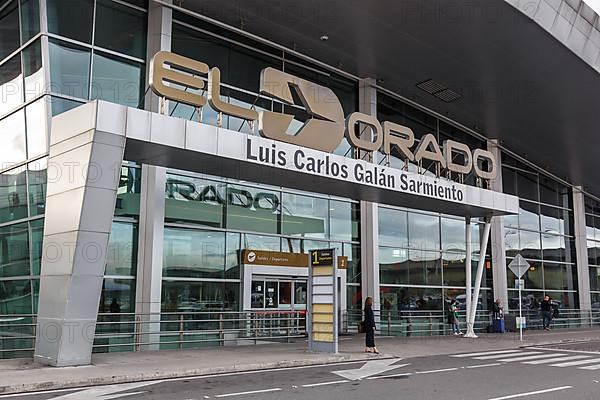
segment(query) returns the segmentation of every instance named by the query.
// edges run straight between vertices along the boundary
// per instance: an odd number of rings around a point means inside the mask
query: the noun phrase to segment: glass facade
[[[525,282],[525,290],[523,294],[523,304],[530,309],[538,309],[544,295],[549,295],[561,308],[572,309],[578,308],[576,259],[574,238],[572,192],[569,188],[535,171],[506,154],[502,156],[503,192],[519,196],[520,200],[519,215],[504,217],[504,230],[507,264],[519,253],[532,265],[523,278]],[[519,301],[515,275],[509,270],[507,273],[509,293],[509,307],[513,309],[518,308]]]
[[[337,199],[305,193],[296,193],[280,188],[226,181],[216,177],[207,177],[173,172],[168,174],[165,195],[165,221],[163,267],[163,312],[202,310],[206,309],[236,311],[241,310],[240,285],[242,280],[240,258],[241,251],[246,249],[298,253],[305,253],[314,248],[334,248],[349,258],[348,279],[350,287],[360,283],[360,219],[358,203],[349,200]],[[285,305],[292,298],[282,295]]]
[[[35,0],[7,0],[0,6],[0,223],[0,315],[21,316],[26,323],[37,311],[48,172],[47,162],[51,117],[96,98],[136,108],[145,108],[147,52],[147,0],[47,0],[45,9]],[[348,259],[346,296],[348,311],[362,309],[361,230],[360,204],[355,200],[169,169],[166,182],[161,288],[163,312],[236,311],[243,309],[241,253],[245,249],[303,253],[315,248],[334,248]],[[431,212],[387,206],[384,198],[378,208],[378,260],[382,309],[393,311],[440,311],[451,297],[465,307],[465,218]],[[571,187],[550,178],[542,171],[503,153],[501,163],[503,192],[519,196],[519,215],[503,217],[506,264],[520,253],[532,264],[525,276],[524,305],[535,311],[546,293],[563,309],[579,308],[573,208]],[[249,108],[294,114],[288,133],[295,134],[310,115],[299,105],[282,104],[259,93],[260,70],[271,66],[332,89],[340,100],[345,116],[358,110],[358,81],[297,57],[174,11],[171,50],[221,69],[222,100]],[[95,351],[134,350],[130,344],[135,331],[136,293],[140,231],[140,201],[147,189],[142,185],[141,166],[125,162],[122,167],[99,309],[98,334],[124,334],[95,340]],[[433,134],[440,144],[448,138],[466,143],[471,149],[486,148],[486,143],[443,119],[378,91],[377,118],[412,128],[417,145],[425,134]],[[258,277],[252,281],[252,310],[301,309],[306,305],[307,288],[304,280]],[[593,309],[600,309],[600,202],[587,195],[585,203],[589,273]],[[256,126],[231,116],[220,116],[208,106],[198,110],[170,100],[169,115],[214,125],[249,134],[258,134]],[[432,162],[405,165],[399,153],[387,158],[379,152],[376,162],[433,176],[439,173]],[[495,239],[491,237],[486,256],[480,307],[489,309],[493,293],[491,249]],[[483,224],[473,220],[472,266],[474,279]],[[513,273],[507,270],[509,309],[514,310],[519,302]],[[345,138],[334,153],[355,157]],[[449,177],[472,185],[483,184],[470,175]],[[21,348],[31,347],[31,340],[16,341]],[[42,31],[41,17],[46,19],[48,32]]]
[[[439,311],[445,309],[445,301],[457,298],[462,308],[466,307],[465,295],[466,267],[466,223],[464,218],[460,218],[411,210],[379,206],[378,215],[379,239],[379,262],[380,286],[382,309],[393,312],[408,311]],[[481,306],[486,309],[492,302],[491,294],[490,251],[488,247],[486,266],[482,280]],[[480,252],[479,245],[482,224],[471,221],[472,237],[472,267],[474,280]]]

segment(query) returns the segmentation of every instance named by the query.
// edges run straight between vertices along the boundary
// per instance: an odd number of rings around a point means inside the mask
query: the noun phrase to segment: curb
[[[58,382],[52,381],[13,385],[0,385],[0,394],[5,395],[9,394],[30,393],[62,389],[73,389],[86,387],[128,383],[191,377],[232,373],[258,371],[279,368],[286,368],[322,365],[332,365],[347,362],[359,362],[373,359],[369,357],[360,357],[349,355],[340,355],[317,359],[286,360],[273,362],[235,365],[216,368],[204,368],[176,371],[158,371],[154,373],[143,373],[123,375],[116,375]],[[396,358],[390,356],[382,356],[375,359],[381,359]]]

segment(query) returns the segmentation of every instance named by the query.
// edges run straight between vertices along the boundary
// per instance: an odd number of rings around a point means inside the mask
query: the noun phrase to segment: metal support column
[[[466,251],[465,265],[466,283],[466,303],[467,325],[469,324],[468,318],[471,308],[472,282],[472,232],[470,220],[470,217],[465,217],[465,225],[466,233],[465,239]],[[469,331],[469,327],[467,326],[467,331]]]
[[[481,238],[480,247],[480,252],[475,282],[475,288],[471,303],[471,308],[467,316],[468,317],[467,330],[465,337],[473,338],[477,338],[477,337],[474,331],[474,325],[478,304],[478,300],[482,282],[485,260],[486,250],[490,233],[491,224],[489,218],[486,217],[483,235]]]
[[[591,301],[589,271],[587,248],[586,221],[585,212],[584,195],[581,187],[573,187],[574,232],[576,249],[576,264],[578,280],[579,309],[586,312],[591,310]]]

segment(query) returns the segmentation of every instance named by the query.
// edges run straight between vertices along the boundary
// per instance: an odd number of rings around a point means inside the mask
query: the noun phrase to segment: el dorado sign
[[[295,104],[292,89],[300,100],[310,117],[294,136],[287,132],[295,116],[287,114],[269,111],[258,111],[222,101],[220,95],[220,71],[218,67],[210,67],[205,63],[165,51],[156,54],[151,61],[149,79],[152,90],[159,96],[195,107],[203,107],[208,103],[215,111],[249,121],[257,121],[260,135],[267,138],[329,153],[337,148],[345,135],[353,147],[370,152],[380,150],[388,156],[395,150],[408,162],[418,162],[428,160],[435,162],[444,170],[460,174],[467,174],[473,171],[478,178],[489,180],[495,178],[497,171],[497,163],[492,153],[482,149],[471,150],[466,144],[451,140],[444,141],[441,149],[433,134],[426,134],[415,148],[415,133],[408,127],[387,121],[380,123],[375,117],[355,111],[345,118],[340,101],[332,90],[270,67],[263,69],[260,76],[260,94],[287,104]],[[391,178],[377,171],[347,171],[344,167],[329,163],[325,160],[316,160],[314,166],[300,151],[293,155],[296,167],[309,171],[319,169],[331,169],[332,173],[343,177],[353,172],[359,180],[384,181],[388,187],[392,186]],[[259,161],[275,165],[289,162],[284,153],[273,148],[260,148],[258,152],[250,156]],[[374,140],[359,137],[356,133],[357,124],[367,125],[372,131]],[[207,96],[186,90],[188,88],[207,92]],[[413,183],[402,180],[402,185],[407,187]],[[185,88],[168,86],[168,82]],[[461,200],[456,194],[453,199]],[[205,89],[205,79],[209,85]],[[415,193],[421,191],[413,187]],[[443,189],[429,188],[434,191]]]

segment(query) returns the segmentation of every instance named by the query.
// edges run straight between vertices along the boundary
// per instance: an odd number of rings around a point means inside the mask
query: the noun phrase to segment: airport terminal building
[[[511,312],[519,308],[518,280],[508,266],[519,254],[529,263],[521,293],[522,306],[534,316],[546,294],[563,313],[591,321],[600,304],[600,184],[597,180],[598,104],[600,61],[600,17],[586,2],[573,0],[450,2],[439,1],[365,2],[356,1],[272,2],[176,0],[2,0],[0,8],[0,358],[32,357],[52,365],[88,364],[91,352],[180,349],[300,336],[310,300],[307,265],[312,249],[335,249],[338,266],[337,316],[341,330],[351,331],[367,296],[373,296],[381,323],[392,334],[407,334],[408,318],[427,318],[428,334],[444,333],[446,302],[453,298],[472,317],[483,321],[497,298]]]

